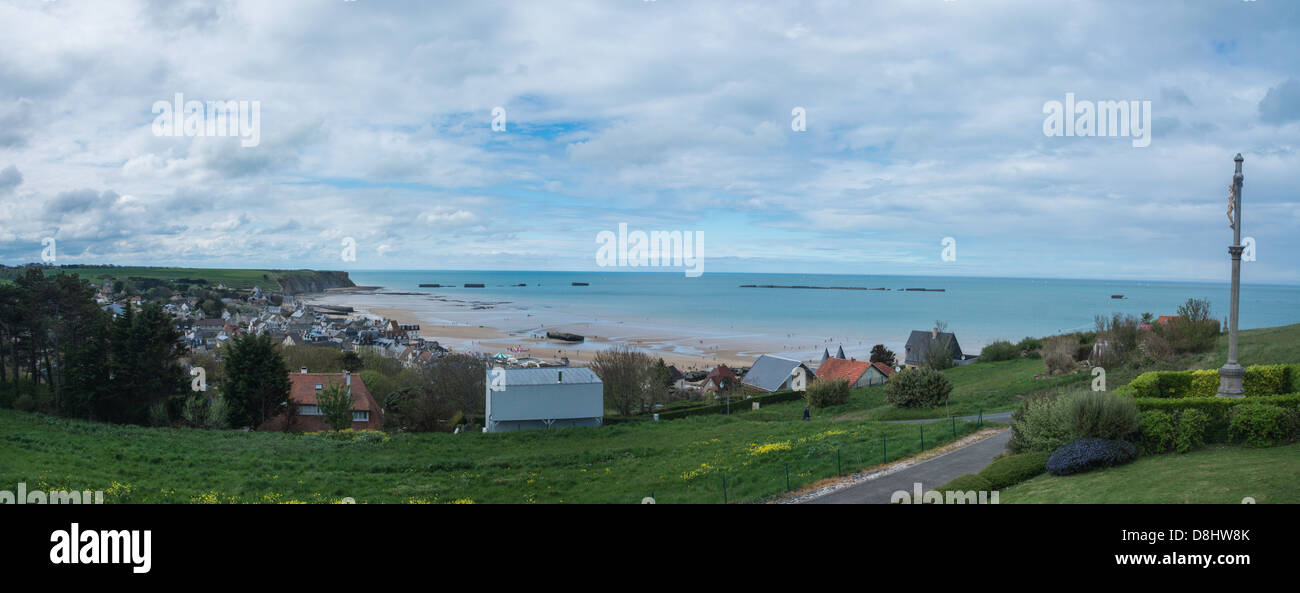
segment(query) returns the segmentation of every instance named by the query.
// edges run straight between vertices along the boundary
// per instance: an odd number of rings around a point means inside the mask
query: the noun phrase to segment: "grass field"
[[[1300,503],[1300,488],[1296,485],[1300,474],[1300,442],[1290,445],[1261,449],[1222,445],[1182,454],[1173,453],[1140,458],[1132,464],[1077,475],[1058,477],[1045,474],[1000,492],[1000,503],[1203,503],[1240,504],[1245,497],[1253,497],[1257,503]]]
[[[766,414],[698,417],[668,422],[639,422],[596,428],[576,428],[496,434],[358,434],[346,440],[325,436],[120,426],[69,420],[0,409],[0,484],[27,483],[29,489],[105,490],[110,502],[327,502],[347,497],[364,502],[584,503],[636,503],[653,494],[659,503],[722,503],[724,475],[728,502],[757,501],[786,490],[786,463],[792,489],[836,475],[837,467],[844,473],[881,464],[887,446],[889,461],[918,452],[923,429],[926,449],[952,441],[954,426],[945,422],[925,427],[868,422],[773,420]],[[957,437],[975,431],[974,423],[956,423]],[[768,410],[772,414],[798,418],[791,404],[791,410]]]

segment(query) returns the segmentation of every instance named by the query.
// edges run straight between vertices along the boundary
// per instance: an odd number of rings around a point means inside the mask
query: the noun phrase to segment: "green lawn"
[[[1245,497],[1253,497],[1257,503],[1300,503],[1300,442],[1290,445],[1261,449],[1219,445],[1185,454],[1174,453],[1140,458],[1132,464],[1077,475],[1060,477],[1043,475],[1001,491],[999,503],[1207,503],[1240,504]]]
[[[320,436],[120,426],[62,419],[0,409],[0,485],[26,482],[29,489],[104,489],[112,502],[270,502],[295,500],[320,503],[350,496],[360,502],[450,502],[462,499],[493,503],[637,503],[653,493],[659,503],[721,503],[724,474],[729,502],[762,500],[784,491],[788,463],[792,489],[836,475],[838,453],[840,468],[845,473],[881,464],[886,445],[890,461],[919,452],[922,429],[927,449],[953,440],[953,425],[900,425],[877,422],[837,422],[821,417],[805,423],[792,413],[775,420],[767,413],[699,417],[674,421],[629,423],[598,428],[577,428],[497,434],[372,434],[345,441]],[[974,423],[956,423],[957,436],[975,431]]]

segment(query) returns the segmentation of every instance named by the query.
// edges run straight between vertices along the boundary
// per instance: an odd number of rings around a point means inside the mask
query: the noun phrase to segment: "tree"
[[[317,405],[324,421],[336,431],[351,427],[354,399],[349,388],[331,382],[317,394]]]
[[[947,323],[943,321],[936,321],[935,325],[937,336],[931,340],[923,356],[924,365],[928,368],[940,371],[954,367],[953,347],[951,335],[946,335]]]
[[[466,355],[452,354],[439,359],[431,370],[431,395],[434,399],[446,402],[467,415],[484,413],[485,408],[486,374],[486,365],[477,358]]]
[[[953,386],[951,380],[942,372],[928,368],[903,370],[892,377],[885,385],[886,402],[902,408],[937,407],[946,403]]]
[[[1207,299],[1189,298],[1186,302],[1178,307],[1177,311],[1179,317],[1193,323],[1205,321],[1211,318],[1210,310],[1211,312],[1210,301]]]
[[[873,363],[880,362],[892,367],[896,365],[896,358],[895,353],[887,348],[882,344],[877,344],[871,349],[869,361]]]
[[[234,338],[225,348],[225,378],[220,388],[230,409],[230,421],[233,426],[259,426],[279,413],[288,405],[290,382],[284,361],[267,334],[260,336],[246,335]]]
[[[602,380],[606,407],[613,407],[620,415],[628,416],[636,409],[642,408],[654,392],[654,361],[648,354],[632,350],[624,345],[620,345],[597,353],[590,367]]]
[[[344,370],[351,372],[356,372],[364,366],[362,359],[356,352],[349,351],[342,354],[341,359],[341,364]]]

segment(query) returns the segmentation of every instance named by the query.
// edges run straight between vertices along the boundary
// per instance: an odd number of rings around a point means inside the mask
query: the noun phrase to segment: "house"
[[[670,383],[670,387],[676,390],[681,390],[686,389],[687,385],[684,374],[674,365],[669,365],[668,370]]]
[[[727,389],[737,381],[737,376],[730,368],[725,365],[719,365],[710,371],[706,377],[704,388],[705,391],[714,392]]]
[[[948,332],[940,332],[936,328],[929,331],[913,330],[906,342],[904,364],[909,367],[916,367],[925,366],[926,354],[931,346],[935,344],[946,344],[951,351],[951,356],[955,364],[959,365],[968,363],[974,360],[975,356],[967,356],[963,354],[955,334]]]
[[[603,383],[592,370],[584,367],[564,367],[505,369],[499,368],[488,368],[486,375],[485,432],[496,432],[576,426],[597,427],[603,423],[604,407]]]
[[[293,431],[312,432],[333,430],[324,420],[317,405],[317,395],[325,388],[331,385],[343,385],[349,389],[354,399],[352,425],[353,430],[382,430],[382,411],[360,376],[348,372],[336,373],[308,373],[304,366],[299,373],[289,373],[291,385],[289,397],[292,404],[296,406],[296,415],[288,423],[283,413],[264,423],[257,429],[264,431]]]
[[[766,392],[773,392],[790,390],[801,391],[806,389],[807,384],[815,380],[817,376],[807,365],[799,361],[765,354],[759,357],[740,383],[744,385]]]
[[[883,363],[873,363],[866,361],[847,360],[840,358],[830,358],[817,368],[816,374],[817,380],[824,381],[845,380],[853,388],[884,384],[896,371]]]

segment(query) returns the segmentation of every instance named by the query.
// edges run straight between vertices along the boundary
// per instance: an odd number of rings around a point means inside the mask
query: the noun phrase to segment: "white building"
[[[486,376],[485,432],[495,432],[575,426],[601,426],[604,414],[603,383],[594,372],[584,366],[516,369],[488,368]]]

